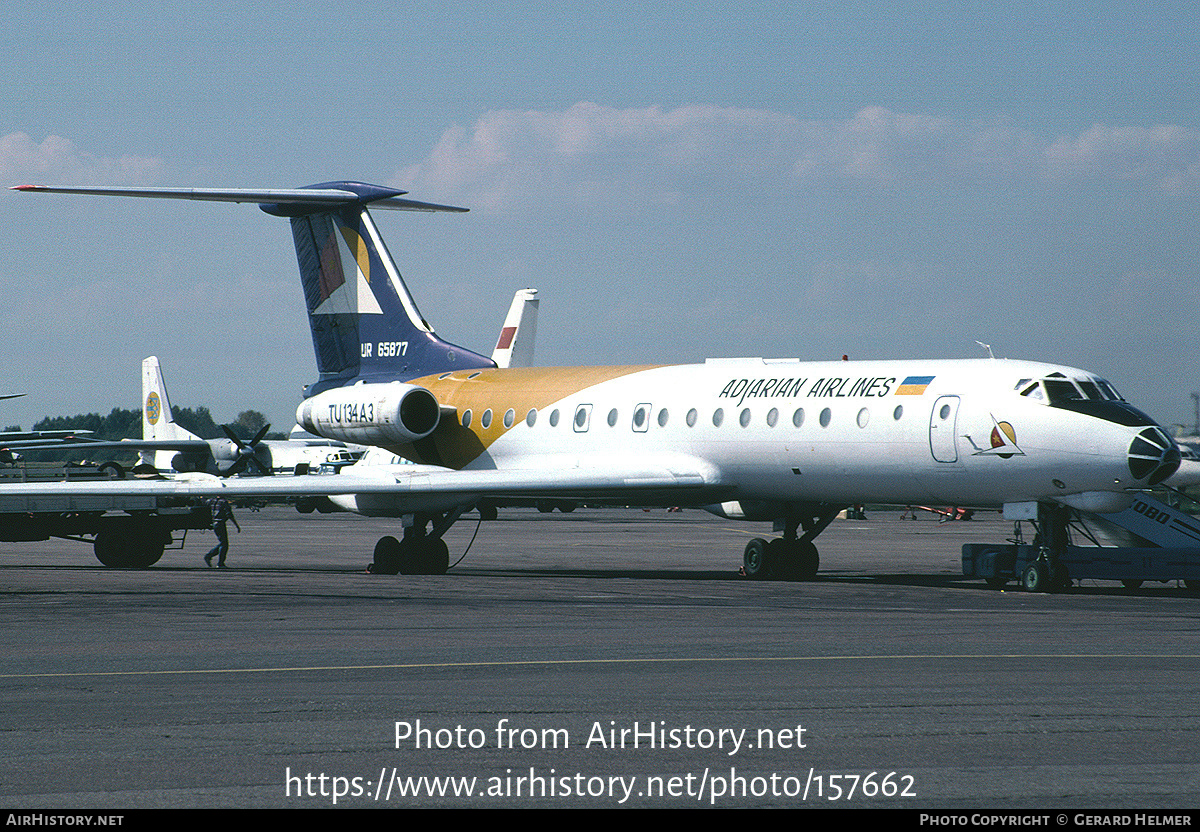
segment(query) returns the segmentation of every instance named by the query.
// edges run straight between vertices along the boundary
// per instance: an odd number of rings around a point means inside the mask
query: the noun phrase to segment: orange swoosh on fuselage
[[[494,442],[507,432],[502,415],[511,408],[514,412],[514,426],[524,421],[530,410],[540,410],[577,392],[612,379],[655,368],[660,365],[639,366],[598,366],[490,369],[446,373],[413,379],[407,382],[430,390],[441,405],[454,407],[459,415],[455,420],[444,419],[431,436],[414,443],[394,449],[396,453],[418,462],[461,469],[477,458]],[[482,428],[482,416],[489,408],[493,413],[489,428]],[[472,414],[470,428],[462,426],[462,416],[469,409]]]

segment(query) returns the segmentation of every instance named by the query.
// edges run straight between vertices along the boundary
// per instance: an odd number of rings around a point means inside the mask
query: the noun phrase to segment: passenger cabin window
[[[573,425],[575,432],[587,432],[590,422],[590,417],[592,408],[592,404],[580,404],[576,410]]]
[[[634,410],[632,422],[632,427],[635,432],[646,432],[649,424],[649,414],[651,409],[651,405],[647,403],[637,404]]]

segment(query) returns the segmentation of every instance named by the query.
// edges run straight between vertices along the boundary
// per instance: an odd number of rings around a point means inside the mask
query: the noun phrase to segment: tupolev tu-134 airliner
[[[814,539],[846,506],[870,502],[995,507],[1039,525],[1041,550],[1027,585],[1053,588],[1067,581],[1060,561],[1069,511],[1114,512],[1127,507],[1138,492],[1161,483],[1178,470],[1181,453],[1169,434],[1094,373],[1060,365],[1000,359],[807,362],[794,359],[712,359],[698,365],[497,368],[491,359],[444,341],[424,321],[367,208],[461,212],[465,209],[405,199],[402,191],[353,181],[282,190],[18,187],[23,191],[248,202],[291,223],[319,372],[297,411],[297,423],[315,435],[384,449],[419,465],[355,465],[337,475],[188,482],[67,483],[0,487],[0,493],[143,493],[170,496],[323,495],[350,512],[403,518],[403,537],[384,537],[375,548],[376,571],[444,573],[449,560],[442,534],[464,513],[486,499],[552,499],[650,506],[701,506],[724,517],[774,522],[780,538],[751,540],[743,554],[743,568],[750,577],[810,578],[819,568]]]

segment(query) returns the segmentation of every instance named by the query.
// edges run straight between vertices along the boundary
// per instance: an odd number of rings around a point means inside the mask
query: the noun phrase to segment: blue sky
[[[442,336],[489,353],[513,290],[531,284],[542,292],[538,358],[544,364],[682,362],[718,356],[974,357],[986,341],[1001,356],[1057,361],[1097,371],[1160,421],[1192,423],[1191,391],[1200,387],[1191,336],[1200,286],[1196,217],[1200,187],[1200,69],[1196,14],[1184,3],[883,4],[361,4],[316,8],[274,2],[171,9],[115,1],[81,18],[74,4],[38,4],[9,26],[0,66],[0,183],[285,187],[344,178],[408,187],[416,198],[469,206],[468,215],[375,215],[424,313]],[[246,206],[2,194],[5,390],[30,394],[5,405],[3,423],[27,426],[43,415],[137,406],[141,357],[159,354],[175,402],[210,405],[219,421],[252,407],[284,426],[315,370],[287,225]]]

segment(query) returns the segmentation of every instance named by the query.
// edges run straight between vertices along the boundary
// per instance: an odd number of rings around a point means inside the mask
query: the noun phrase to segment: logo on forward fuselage
[[[996,420],[994,416],[991,416],[994,426],[989,435],[989,447],[981,448],[977,445],[970,435],[964,435],[975,450],[973,455],[993,455],[1005,459],[1018,455],[1025,455],[1017,444],[1015,428],[1009,422]]]

